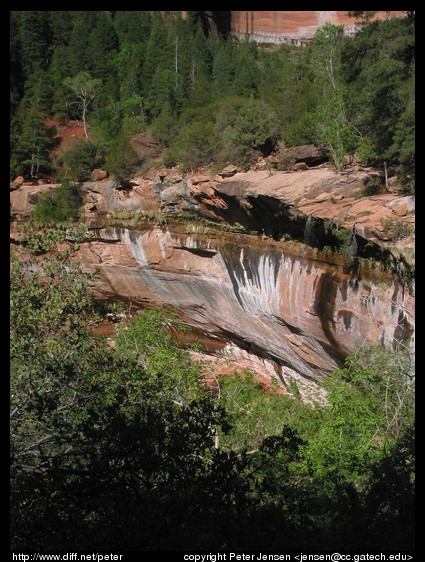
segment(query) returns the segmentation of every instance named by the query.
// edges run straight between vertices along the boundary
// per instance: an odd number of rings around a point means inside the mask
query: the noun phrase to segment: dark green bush
[[[36,223],[41,224],[54,224],[78,221],[80,208],[83,202],[80,185],[64,181],[51,193],[41,195],[35,206],[33,213]]]
[[[364,181],[363,194],[365,196],[370,196],[375,195],[381,192],[382,192],[383,188],[382,182],[378,178],[374,177],[375,178],[368,178]]]
[[[90,179],[91,171],[95,168],[100,166],[101,164],[97,156],[97,145],[91,140],[76,139],[74,143],[70,147],[60,154],[57,160],[57,164],[66,168],[66,173],[68,178],[75,181],[86,181]]]

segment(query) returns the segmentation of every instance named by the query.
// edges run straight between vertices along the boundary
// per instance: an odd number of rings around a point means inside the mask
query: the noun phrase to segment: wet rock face
[[[359,345],[381,344],[390,346],[395,338],[407,341],[413,336],[413,298],[409,291],[393,282],[364,283],[343,272],[342,266],[328,264],[305,257],[290,255],[283,247],[255,244],[244,236],[235,234],[213,241],[198,235],[178,235],[158,227],[140,233],[120,228],[109,228],[98,231],[98,238],[82,245],[78,258],[100,274],[95,293],[104,298],[123,298],[139,305],[171,304],[179,310],[187,321],[212,337],[223,338],[240,350],[274,365],[274,375],[284,386],[294,379],[306,397],[317,391],[316,382],[340,366],[344,357]]]

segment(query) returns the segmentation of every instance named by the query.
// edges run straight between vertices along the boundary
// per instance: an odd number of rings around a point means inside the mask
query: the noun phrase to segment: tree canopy
[[[162,16],[160,12],[38,11],[11,11],[11,135],[14,140],[25,127],[28,83],[34,82],[34,74],[43,72],[43,87],[46,100],[44,115],[65,119],[82,119],[86,132],[91,131],[91,140],[101,145],[104,161],[114,149],[113,141],[125,125],[124,118],[132,115],[140,131],[152,128],[169,149],[165,160],[184,166],[199,166],[213,160],[226,160],[248,166],[260,154],[267,154],[280,142],[287,146],[312,143],[324,146],[338,170],[343,166],[345,153],[354,153],[365,163],[393,167],[408,190],[414,189],[415,19],[410,12],[405,17],[371,21],[369,12],[352,12],[353,16],[363,19],[354,35],[346,37],[337,26],[327,24],[319,29],[309,45],[300,47],[285,45],[264,48],[244,39],[237,44],[231,39],[204,35],[201,18],[191,11],[184,20],[179,12]],[[243,125],[234,120],[214,126],[210,146],[203,146],[191,163],[192,142],[181,143],[182,138],[192,137],[197,129],[209,129],[221,104],[229,104],[233,98],[242,98],[248,106],[256,103],[264,118],[259,126],[268,140],[263,144],[251,134],[240,141]],[[13,141],[11,174],[26,172],[27,154]],[[74,88],[74,99],[69,95],[81,76],[88,89]],[[186,122],[187,111],[203,109],[192,118],[197,124]],[[43,131],[38,127],[36,136],[43,145]],[[238,150],[229,150],[236,137],[239,143]],[[87,108],[91,114],[87,126]]]

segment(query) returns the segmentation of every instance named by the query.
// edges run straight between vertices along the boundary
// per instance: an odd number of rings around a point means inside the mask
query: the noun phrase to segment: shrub
[[[129,187],[129,181],[132,175],[141,161],[139,157],[130,144],[130,140],[134,134],[140,132],[141,126],[138,120],[127,116],[124,120],[122,128],[120,132],[111,144],[109,148],[109,153],[105,165],[108,172],[114,176],[115,180],[115,187],[120,188],[125,188]]]
[[[91,171],[95,168],[100,166],[101,164],[97,156],[97,146],[93,141],[80,139],[76,139],[74,143],[67,149],[61,153],[57,160],[57,165],[61,166],[65,166],[67,170],[66,174],[69,179],[77,181],[86,181],[90,179]]]
[[[375,177],[370,177],[365,179],[364,184],[363,191],[363,196],[370,196],[375,195],[381,192],[383,187],[382,183],[379,178]]]
[[[276,143],[278,138],[278,121],[275,112],[265,103],[259,100],[251,99],[245,102],[241,107],[235,119],[233,124],[225,129],[223,136],[225,150],[229,159],[238,163],[242,163],[255,158],[256,152],[260,152],[264,155],[270,154]]]
[[[178,143],[181,151],[179,156],[180,162],[185,170],[191,170],[195,169],[202,164],[211,162],[214,158],[216,154],[218,145],[218,137],[213,122],[194,122],[187,126],[178,137]]]
[[[37,224],[53,224],[73,222],[77,221],[79,217],[79,211],[83,201],[79,184],[72,184],[64,180],[52,193],[41,195],[34,208],[33,215]]]
[[[314,218],[310,215],[308,217],[305,225],[304,236],[305,243],[312,247],[313,247],[317,246],[318,242],[317,235],[316,237],[315,230],[315,222]]]
[[[295,164],[296,160],[295,156],[290,154],[291,153],[281,153],[278,157],[278,162],[277,166],[278,170],[282,170],[287,171],[291,169],[294,164]]]
[[[389,237],[393,240],[400,240],[409,236],[413,232],[413,228],[408,223],[404,222],[401,218],[398,217],[394,219],[390,218],[381,221],[384,234]]]

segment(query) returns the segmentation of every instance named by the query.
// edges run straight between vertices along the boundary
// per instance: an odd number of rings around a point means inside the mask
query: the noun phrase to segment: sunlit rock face
[[[231,28],[233,32],[241,37],[248,36],[253,40],[262,43],[273,43],[292,42],[296,43],[311,39],[319,27],[327,23],[335,25],[343,25],[346,33],[354,33],[356,18],[350,17],[347,11],[231,11]],[[372,19],[382,19],[390,17],[401,17],[406,14],[401,11],[377,11]]]
[[[391,346],[395,338],[411,344],[413,335],[413,297],[409,290],[394,281],[379,279],[362,281],[358,276],[344,272],[344,266],[324,261],[322,253],[314,258],[304,256],[276,243],[271,244],[236,233],[210,239],[202,235],[174,234],[169,229],[156,227],[145,231],[133,231],[122,228],[109,228],[98,230],[94,239],[82,244],[78,259],[96,270],[100,276],[94,290],[102,298],[123,298],[139,306],[174,305],[188,322],[213,338],[228,341],[228,354],[261,358],[266,375],[275,377],[287,389],[294,380],[306,400],[319,393],[315,383],[340,366],[344,357],[358,346],[376,344]]]

